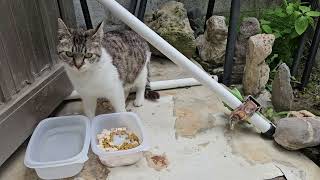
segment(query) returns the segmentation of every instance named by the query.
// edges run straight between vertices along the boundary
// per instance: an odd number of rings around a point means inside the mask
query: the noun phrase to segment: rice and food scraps
[[[140,141],[136,134],[132,132],[125,127],[121,127],[123,128],[112,128],[111,130],[105,129],[99,134],[97,134],[97,138],[99,142],[98,147],[102,149],[104,151],[115,151],[126,150],[134,148],[140,145]]]

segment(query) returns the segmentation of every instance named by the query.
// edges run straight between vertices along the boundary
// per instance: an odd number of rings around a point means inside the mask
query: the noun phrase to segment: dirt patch
[[[175,125],[176,133],[181,136],[190,138],[194,137],[197,133],[211,128],[214,127],[214,119],[208,117],[208,113],[206,112],[195,112],[193,109],[185,107],[186,108],[177,108],[175,112],[177,119]],[[207,114],[202,114],[205,113]]]
[[[146,152],[144,155],[147,161],[149,167],[150,167],[158,171],[160,171],[168,167],[169,163],[169,162],[165,154],[165,153],[161,155],[157,155],[150,152]]]
[[[296,91],[293,106],[293,110],[300,110],[305,109],[309,111],[318,116],[320,116],[320,69],[318,64],[318,67],[316,66],[313,67],[311,76],[309,80],[309,82],[305,89],[301,91]],[[304,67],[305,66],[301,65],[299,70],[301,74],[300,74],[296,77],[301,77],[302,71]]]
[[[89,179],[96,180],[105,180],[110,172],[108,168],[100,162],[99,158],[90,150],[89,153],[89,159],[84,165],[84,167],[81,172],[74,177],[70,178],[66,178],[65,180],[73,180],[76,178],[78,178],[80,180],[91,180]]]
[[[263,164],[272,162],[273,158],[269,148],[265,148],[270,146],[266,144],[265,140],[257,136],[257,132],[256,131],[252,129],[243,128],[239,128],[233,131],[232,132],[232,136],[230,133],[228,139],[228,144],[230,144],[232,151],[233,154],[238,155],[242,157],[249,163],[253,165],[254,164]],[[241,135],[239,135],[244,133],[248,134],[245,136]]]
[[[212,114],[219,112],[225,112],[226,110],[222,104],[221,100],[220,100],[212,93],[207,91],[206,87],[196,87],[198,88],[180,89],[175,98],[175,102],[174,113],[177,118],[175,123],[176,137],[180,136],[189,138],[193,138],[197,134],[213,128],[215,125],[216,117]]]

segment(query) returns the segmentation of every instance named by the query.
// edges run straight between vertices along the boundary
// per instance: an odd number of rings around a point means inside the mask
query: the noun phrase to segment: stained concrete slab
[[[133,179],[133,180],[156,179],[168,180],[173,179],[194,179],[198,178],[203,179],[243,179],[247,180],[268,179],[274,178],[285,174],[289,180],[294,179],[316,180],[319,176],[320,170],[314,163],[299,153],[286,151],[278,147],[271,141],[262,139],[257,131],[253,127],[247,126],[238,127],[235,131],[231,132],[227,127],[227,119],[221,106],[221,101],[216,96],[216,100],[211,99],[212,102],[205,103],[197,100],[198,99],[206,100],[206,88],[202,87],[187,88],[188,93],[178,90],[173,90],[162,92],[163,98],[157,103],[147,103],[147,105],[134,111],[140,115],[150,137],[151,147],[150,152],[154,154],[165,154],[168,159],[169,164],[167,168],[160,171],[157,171],[149,167],[147,161],[144,159],[134,166],[114,168],[110,169],[109,180]],[[185,137],[178,133],[176,124],[178,117],[174,114],[177,110],[185,108],[189,103],[176,103],[188,98],[195,108],[190,110],[195,114],[198,110],[211,114],[211,120],[214,119],[213,124],[207,123],[206,131],[198,131],[192,136]],[[210,118],[203,116],[198,116],[200,125],[206,121],[210,121]],[[208,110],[211,103],[216,103],[216,109]],[[183,117],[187,119],[195,116],[191,113]],[[191,129],[187,126],[182,125],[180,128]],[[181,94],[190,94],[182,97]],[[199,126],[192,126],[196,128]]]
[[[135,165],[116,168],[107,168],[100,164],[95,155],[90,154],[90,159],[86,164],[84,170],[77,176],[69,179],[81,180],[102,179],[115,180],[128,179],[132,180],[155,179],[167,180],[178,179],[193,179],[200,178],[204,180],[213,178],[218,180],[231,179],[255,180],[260,179],[270,179],[285,174],[287,179],[312,180],[316,180],[320,175],[320,169],[311,161],[299,153],[286,151],[275,145],[273,141],[263,140],[255,129],[249,126],[240,126],[235,130],[231,132],[227,127],[226,110],[217,96],[202,86],[183,89],[165,91],[161,92],[162,98],[157,102],[146,101],[144,106],[137,108],[132,107],[130,102],[128,108],[139,114],[147,131],[151,146],[150,152],[157,155],[161,155],[165,154],[168,160],[168,167],[158,171],[148,165],[146,158],[144,158]],[[38,179],[34,171],[23,167],[23,159],[25,147],[24,145],[0,170],[0,179],[24,179],[29,180]],[[188,125],[189,123],[193,127],[207,130],[192,131],[192,136],[186,136],[182,133],[191,129]],[[191,123],[187,121],[178,126],[176,125],[179,118],[192,120],[192,116],[198,119]],[[178,111],[182,112],[187,107],[191,107],[192,103],[194,108],[187,109],[192,113],[187,113],[182,117],[175,113]],[[209,116],[200,115],[195,117],[193,113],[197,114],[200,110]],[[194,125],[199,123],[203,126]]]
[[[320,176],[320,168],[299,152],[289,152],[279,147],[272,141],[262,139],[255,128],[245,124],[236,127],[233,132],[228,129],[226,113],[229,113],[217,95],[202,86],[195,87],[161,91],[161,99],[156,102],[145,101],[144,106],[138,108],[132,107],[132,101],[128,103],[127,109],[139,114],[147,131],[151,148],[144,158],[135,165],[116,168],[108,168],[102,165],[93,153],[89,153],[89,160],[80,174],[66,180],[119,180],[123,179],[138,180],[146,179],[151,180],[157,179],[166,180],[180,179],[223,180],[228,179],[251,180],[270,179],[285,175],[288,180],[317,180]],[[23,161],[26,145],[24,143],[0,169],[0,180],[38,180],[34,171],[27,168],[23,165]],[[152,80],[159,80],[189,77],[182,69],[167,61],[158,60],[152,62]],[[156,155],[166,157],[166,167],[157,171],[146,161]],[[71,105],[67,108],[62,108],[59,115],[74,114],[79,114],[83,113],[81,101],[75,101],[76,105]],[[110,112],[110,106],[103,102],[99,107],[103,113]]]

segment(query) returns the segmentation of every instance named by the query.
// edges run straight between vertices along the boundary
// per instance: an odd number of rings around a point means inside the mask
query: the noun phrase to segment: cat
[[[134,106],[142,106],[145,98],[154,100],[159,98],[159,93],[150,90],[149,71],[149,66],[151,54],[148,44],[140,36],[134,32],[129,30],[117,31],[113,31],[104,33],[103,28],[104,24],[103,21],[94,29],[86,30],[79,30],[68,28],[63,21],[59,17],[58,22],[58,41],[57,50],[59,58],[64,64],[67,74],[73,85],[75,90],[80,94],[83,102],[85,114],[91,119],[95,116],[96,104],[98,98],[107,98],[114,108],[115,112],[126,112],[126,107],[125,102],[128,95],[133,89],[136,93],[136,97],[134,101]]]

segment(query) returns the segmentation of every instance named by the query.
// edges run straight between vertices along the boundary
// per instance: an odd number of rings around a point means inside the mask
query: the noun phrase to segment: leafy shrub
[[[283,5],[280,7],[270,10],[265,11],[260,19],[261,27],[264,33],[274,34],[276,38],[274,44],[272,53],[267,60],[267,61],[272,71],[276,68],[279,63],[285,62],[289,66],[291,66],[294,53],[298,45],[298,37],[304,33],[307,29],[310,26],[314,27],[314,21],[313,17],[317,17],[320,16],[320,12],[311,10],[311,7],[297,1],[288,2],[287,0],[284,0]]]

